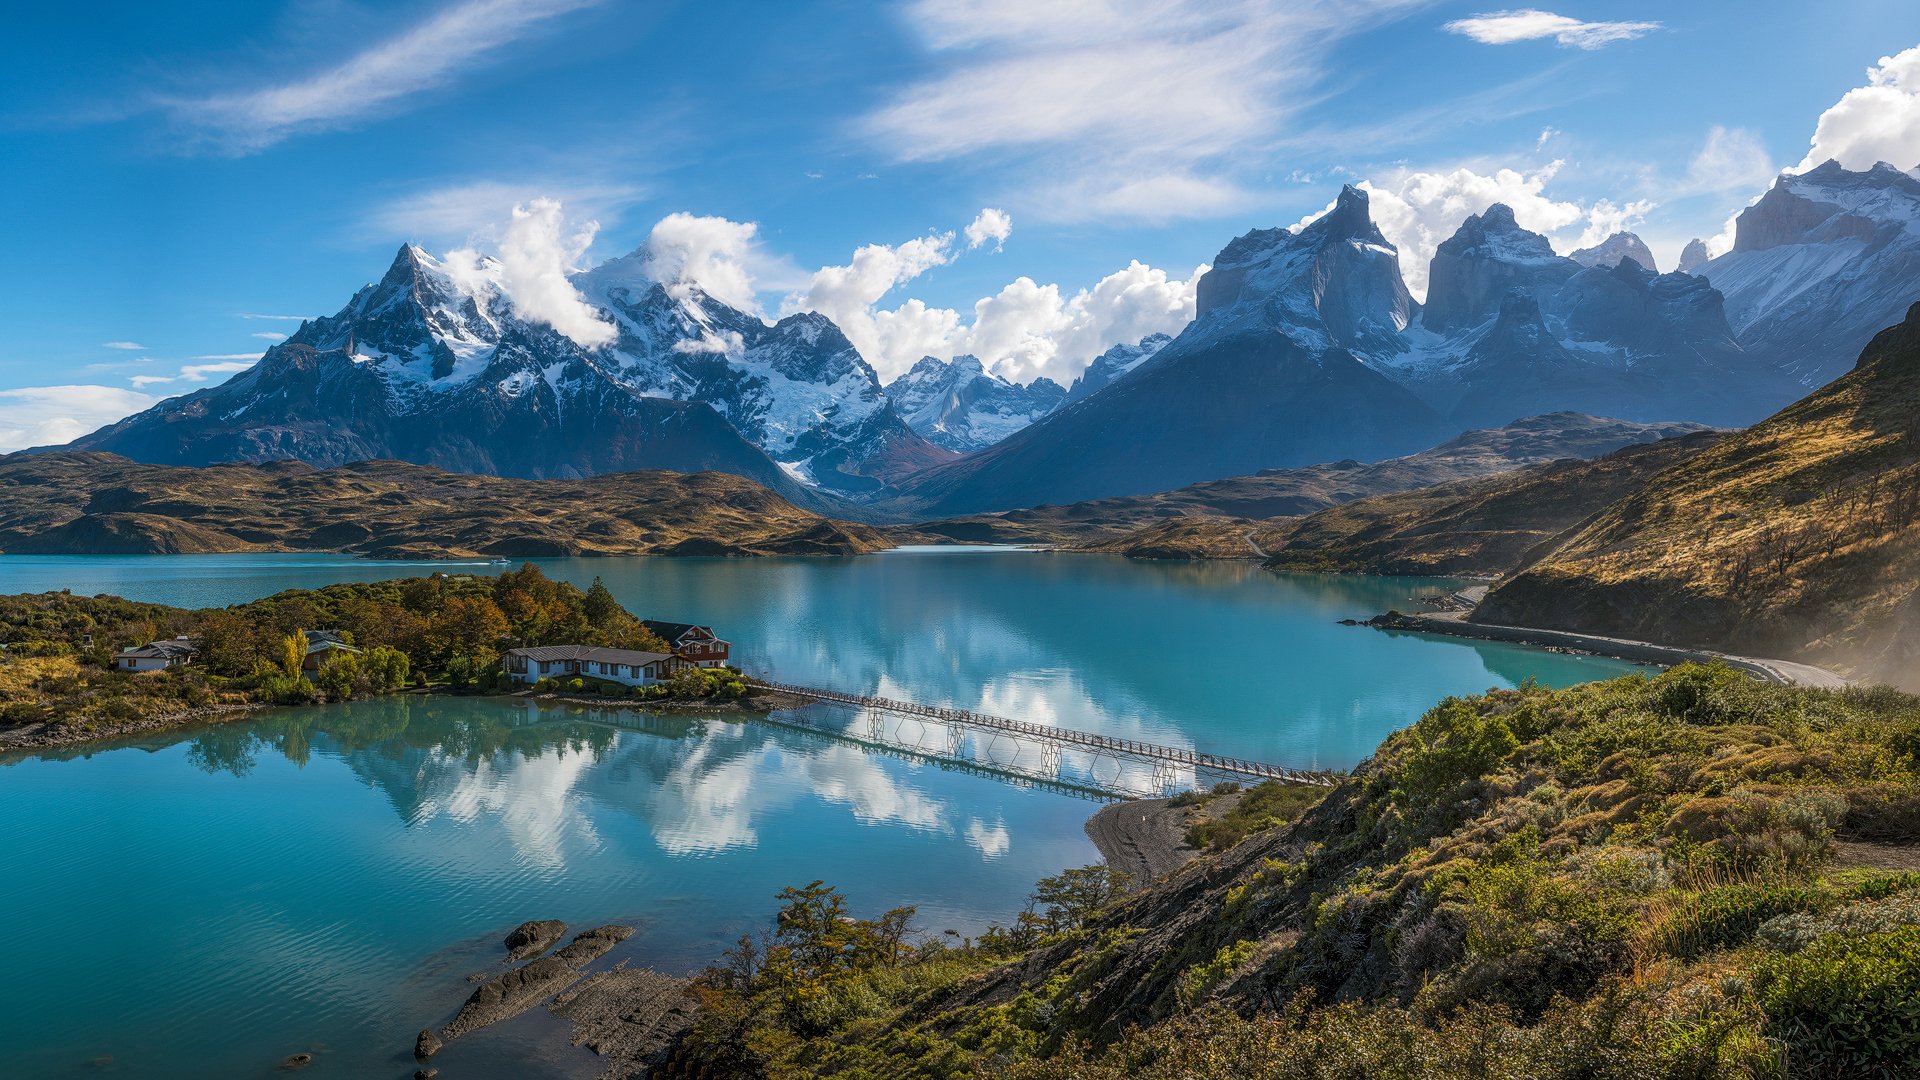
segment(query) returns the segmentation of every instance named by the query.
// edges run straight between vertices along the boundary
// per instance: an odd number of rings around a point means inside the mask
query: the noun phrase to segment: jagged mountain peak
[[[1024,387],[988,370],[977,356],[962,353],[946,361],[928,355],[884,388],[886,395],[906,424],[922,437],[939,446],[964,454],[986,448],[1053,412],[1065,402],[1067,391],[1051,379],[1039,378]]]
[[[1300,230],[1300,236],[1315,236],[1323,242],[1346,240],[1391,247],[1371,217],[1369,196],[1365,190],[1350,184],[1343,186],[1331,210]]]
[[[1075,403],[1112,384],[1117,380],[1138,368],[1157,354],[1174,339],[1163,332],[1145,336],[1136,343],[1121,343],[1113,346],[1095,358],[1069,388],[1063,405]]]
[[[1657,266],[1651,251],[1636,234],[1626,231],[1617,231],[1598,244],[1589,248],[1577,249],[1567,257],[1584,267],[1612,267],[1626,259],[1630,259],[1645,269],[1657,271]]]
[[[1580,269],[1573,261],[1555,254],[1546,236],[1520,227],[1510,207],[1497,202],[1478,215],[1468,216],[1454,234],[1438,246],[1430,264],[1428,299],[1422,313],[1423,326],[1442,333],[1476,325],[1494,313],[1508,292],[1517,287],[1538,292],[1557,287]]]
[[[1676,268],[1678,272],[1691,274],[1711,260],[1705,241],[1695,237],[1689,241],[1682,251]]]

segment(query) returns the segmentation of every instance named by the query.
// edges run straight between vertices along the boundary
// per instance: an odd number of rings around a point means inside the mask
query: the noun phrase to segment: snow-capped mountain
[[[1697,276],[1654,273],[1629,255],[1589,267],[1555,253],[1545,237],[1521,228],[1503,204],[1469,218],[1435,253],[1425,309],[1407,294],[1394,248],[1372,223],[1365,193],[1347,187],[1329,213],[1302,228],[1255,230],[1228,243],[1197,287],[1197,320],[1132,373],[978,454],[916,475],[904,484],[908,496],[933,512],[958,513],[1167,490],[1190,482],[1346,458],[1375,460],[1424,448],[1469,428],[1495,426],[1538,413],[1566,410],[1645,421],[1751,422],[1797,396],[1786,378],[1737,344],[1717,292]]]
[[[1758,419],[1797,395],[1768,363],[1751,357],[1736,343],[1717,294],[1704,280],[1683,274],[1658,275],[1629,256],[1590,266],[1554,254],[1546,237],[1518,226],[1509,207],[1497,204],[1468,219],[1437,250],[1431,264],[1429,297],[1419,326],[1402,336],[1402,351],[1373,353],[1368,360],[1455,423],[1467,428],[1502,424],[1520,417],[1561,409],[1641,421],[1684,419],[1719,424],[1743,424]]]
[[[588,348],[550,327],[518,316],[486,266],[457,275],[417,247],[405,246],[381,281],[363,288],[336,315],[308,322],[253,367],[223,384],[167,401],[71,444],[154,462],[188,464],[292,457],[323,465],[376,457],[400,458],[459,470],[527,476],[572,476],[646,468],[725,469],[794,492],[802,483],[847,493],[875,489],[897,475],[953,456],[917,437],[894,412],[872,370],[830,320],[815,314],[793,315],[771,325],[685,285],[665,286],[645,278],[634,255],[573,277],[574,285],[618,335],[611,343]]]
[[[1064,404],[1072,404],[1107,386],[1138,367],[1152,357],[1174,339],[1169,335],[1155,332],[1132,344],[1123,343],[1115,345],[1095,358],[1068,389]]]
[[[1744,348],[1789,372],[1803,388],[1820,386],[1848,370],[1874,333],[1897,322],[1920,294],[1920,178],[1884,162],[1864,171],[1851,171],[1831,160],[1805,173],[1780,176],[1764,197],[1738,215],[1733,249],[1696,270],[1724,295],[1728,318]]]
[[[906,482],[906,494],[930,512],[961,513],[1165,490],[1200,480],[1351,457],[1374,458],[1424,449],[1458,432],[1428,406],[1361,359],[1358,350],[1393,350],[1416,309],[1399,275],[1395,250],[1371,223],[1364,192],[1348,187],[1332,212],[1296,232],[1276,228],[1249,233],[1226,246],[1198,287],[1196,320],[1126,376],[976,454],[916,475]]]
[[[1053,380],[1042,377],[1023,387],[986,370],[977,356],[961,355],[945,362],[931,356],[921,358],[910,371],[886,385],[884,392],[907,425],[928,441],[956,452],[969,453],[991,445],[1058,409],[1068,393]]]
[[[1573,251],[1567,257],[1580,266],[1610,268],[1616,267],[1624,259],[1631,259],[1644,269],[1657,272],[1657,268],[1651,251],[1637,235],[1631,232],[1615,232],[1598,245]]]

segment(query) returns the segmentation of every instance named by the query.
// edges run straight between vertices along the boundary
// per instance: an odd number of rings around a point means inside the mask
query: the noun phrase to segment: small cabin
[[[643,626],[667,642],[675,656],[696,667],[711,668],[724,667],[729,663],[730,643],[718,637],[709,626],[652,620],[643,620]]]
[[[163,670],[187,665],[197,658],[198,644],[195,639],[184,635],[171,639],[152,642],[142,646],[124,648],[112,658],[112,666],[117,670],[128,672],[143,672]]]
[[[303,671],[310,673],[318,672],[328,659],[337,653],[359,654],[364,651],[346,643],[340,631],[326,630],[310,630],[304,632],[306,640],[306,650],[301,666]]]
[[[688,663],[671,654],[579,645],[561,645],[517,648],[507,651],[504,669],[515,683],[530,684],[545,678],[561,679],[583,677],[630,686],[649,686],[665,680]]]

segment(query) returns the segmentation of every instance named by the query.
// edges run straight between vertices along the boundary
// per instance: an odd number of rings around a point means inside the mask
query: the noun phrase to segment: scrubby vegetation
[[[495,577],[436,575],[284,592],[255,602],[222,609],[191,610],[62,592],[0,597],[0,728],[44,722],[69,733],[107,730],[211,707],[337,701],[432,684],[457,692],[485,692],[506,686],[500,660],[505,649],[528,645],[583,643],[663,652],[669,649],[597,581],[587,591],[550,579],[531,564]],[[120,648],[180,636],[194,638],[200,653],[192,665],[163,671],[125,674],[111,667]],[[332,652],[316,670],[306,668],[307,630],[332,630],[355,649]],[[738,678],[731,672],[687,681],[686,691],[724,698]]]
[[[769,984],[718,973],[705,980],[711,1010],[683,1059],[729,1076],[1210,1078],[1377,1077],[1891,1077],[1911,1075],[1920,1057],[1920,874],[1911,872],[1920,830],[1920,700],[1889,690],[1820,691],[1765,685],[1724,667],[1691,666],[1557,691],[1530,686],[1444,702],[1386,741],[1363,769],[1287,825],[1263,828],[1154,886],[1053,924],[1032,918],[974,941],[900,946],[835,968],[819,979],[819,1004],[798,1015],[767,996]]]

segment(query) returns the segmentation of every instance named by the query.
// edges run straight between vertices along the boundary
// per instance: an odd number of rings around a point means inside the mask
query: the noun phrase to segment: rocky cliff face
[[[645,279],[636,254],[575,277],[580,292],[617,334],[610,344],[587,348],[546,325],[521,318],[492,279],[460,284],[423,250],[407,246],[380,281],[360,291],[337,315],[312,321],[228,383],[168,401],[71,444],[157,463],[190,464],[292,457],[323,466],[370,458],[396,458],[458,470],[532,477],[567,477],[644,468],[717,469],[747,476],[802,498],[802,485],[856,493],[952,455],[919,439],[894,412],[871,368],[833,324],[820,315],[794,315],[772,325],[686,286],[667,286]]]
[[[1727,315],[1742,348],[1790,373],[1802,389],[1821,385],[1845,372],[1876,331],[1899,320],[1920,293],[1920,179],[1884,162],[1864,171],[1852,171],[1830,161],[1800,175],[1782,175],[1764,197],[1738,216],[1734,249],[1696,269],[1724,295]]]
[[[1023,387],[986,371],[979,358],[964,354],[946,362],[930,356],[923,358],[907,373],[886,386],[885,391],[897,412],[918,435],[941,447],[963,454],[986,448],[1056,410],[1066,398],[1068,392],[1053,381],[1042,377]]]
[[[1711,260],[1705,242],[1697,238],[1689,241],[1683,250],[1676,268],[1677,272],[1691,274]]]

